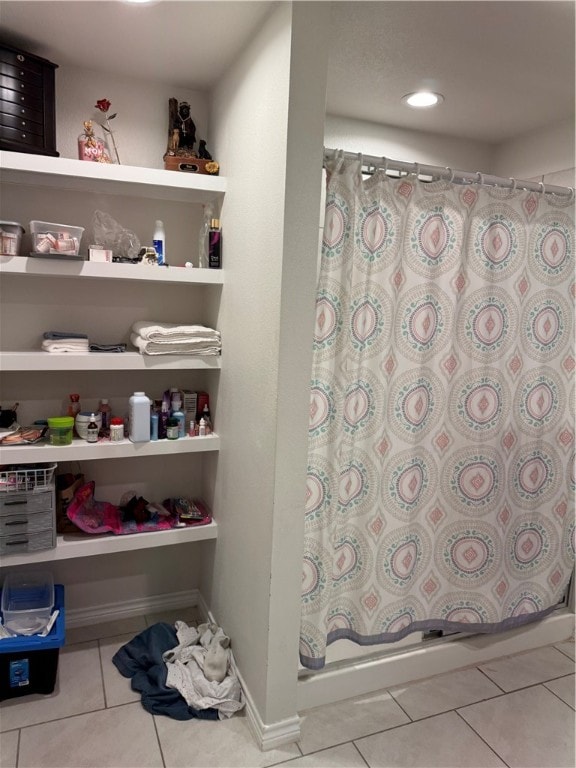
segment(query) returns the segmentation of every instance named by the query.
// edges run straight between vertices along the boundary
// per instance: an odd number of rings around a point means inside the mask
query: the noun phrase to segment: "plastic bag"
[[[141,247],[140,241],[135,233],[122,227],[115,219],[108,214],[98,210],[94,212],[93,221],[93,229],[94,243],[101,246],[106,249],[112,250],[114,255],[132,260],[137,261]]]

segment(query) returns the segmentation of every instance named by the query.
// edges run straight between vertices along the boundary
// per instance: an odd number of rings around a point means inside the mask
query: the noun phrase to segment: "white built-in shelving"
[[[226,191],[226,178],[136,167],[84,162],[78,160],[0,151],[0,177],[3,195],[10,195],[11,185],[29,186],[56,194],[60,190],[183,203],[194,205],[221,201]],[[160,268],[137,265],[16,256],[0,256],[0,276],[4,279],[12,276],[75,280],[81,285],[88,280],[152,283],[160,290],[162,286],[179,285],[216,290],[225,282],[222,270],[175,267]],[[0,371],[27,376],[35,373],[40,376],[52,372],[92,371],[95,375],[126,371],[145,372],[158,371],[218,371],[222,365],[220,356],[141,355],[137,352],[111,353],[53,354],[35,350],[1,350],[0,355]],[[0,447],[0,464],[24,464],[40,462],[98,461],[110,459],[138,459],[151,456],[168,457],[180,454],[198,455],[220,451],[220,438],[216,433],[209,436],[134,443],[129,441],[89,443],[77,439],[69,446],[31,445]],[[217,522],[207,525],[117,536],[109,535],[95,537],[59,535],[56,549],[2,557],[2,566],[44,562],[214,539],[217,535]]]

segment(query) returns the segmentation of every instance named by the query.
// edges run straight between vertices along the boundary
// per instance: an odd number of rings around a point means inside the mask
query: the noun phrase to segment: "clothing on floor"
[[[199,709],[189,705],[176,688],[167,686],[166,682],[168,670],[162,655],[179,644],[175,628],[167,623],[159,622],[146,629],[118,650],[112,660],[119,671],[124,677],[131,678],[131,688],[141,693],[142,706],[149,713],[167,716],[179,720],[188,720],[194,718],[216,720],[219,716],[217,710],[211,707]]]

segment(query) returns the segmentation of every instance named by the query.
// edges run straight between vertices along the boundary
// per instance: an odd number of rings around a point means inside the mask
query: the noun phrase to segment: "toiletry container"
[[[150,440],[150,416],[151,404],[149,399],[144,392],[135,392],[129,399],[129,419],[130,423],[129,432],[129,439],[133,442],[145,442]]]
[[[102,398],[99,405],[98,410],[101,415],[101,426],[103,430],[108,430],[110,426],[111,408],[109,404],[108,399]]]
[[[178,434],[179,438],[185,437],[186,433],[185,420],[185,415],[182,410],[182,406],[180,398],[173,398],[172,403],[173,410],[172,411],[172,418],[177,419],[178,423]]]
[[[166,262],[164,223],[160,220],[156,220],[153,237],[153,245],[156,252],[157,264],[163,266]]]

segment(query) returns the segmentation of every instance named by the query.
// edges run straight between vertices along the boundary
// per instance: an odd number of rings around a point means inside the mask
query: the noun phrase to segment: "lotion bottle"
[[[181,400],[178,398],[173,398],[172,403],[173,409],[171,414],[173,418],[177,419],[178,423],[178,437],[181,438],[186,436],[185,418],[185,414],[181,411]]]
[[[135,392],[129,399],[129,439],[133,442],[145,442],[150,441],[151,429],[151,406],[150,401],[144,392]]]

